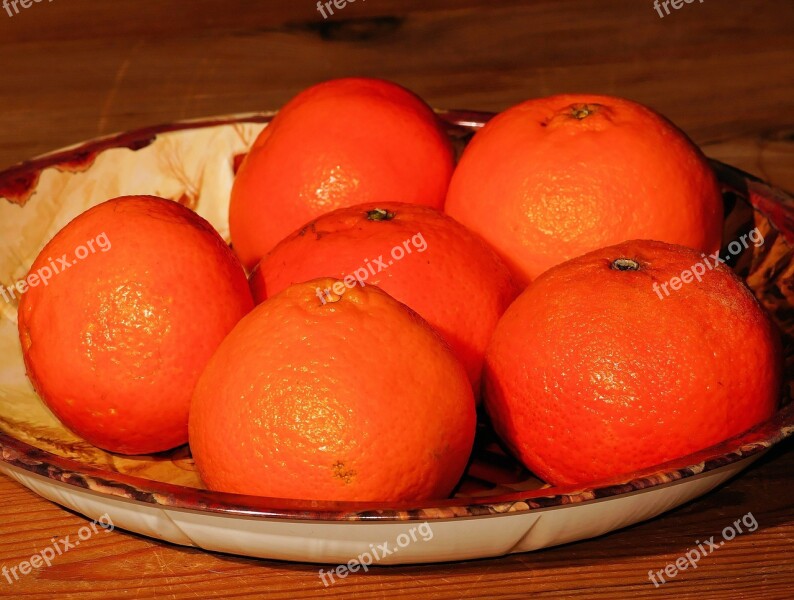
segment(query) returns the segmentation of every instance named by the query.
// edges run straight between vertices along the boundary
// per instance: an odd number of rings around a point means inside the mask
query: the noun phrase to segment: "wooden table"
[[[650,0],[539,0],[534,2],[470,0],[359,0],[323,20],[312,0],[189,0],[58,0],[32,4],[11,17],[0,7],[0,167],[61,146],[116,131],[187,118],[276,108],[301,88],[318,80],[352,74],[387,77],[412,88],[436,106],[499,110],[528,97],[564,91],[593,91],[627,96],[656,107],[684,128],[709,154],[794,191],[794,4],[789,0],[732,0],[693,2],[661,18]],[[0,598],[307,598],[314,597],[529,598],[731,598],[786,599],[794,597],[794,455],[788,442],[740,477],[706,497],[652,521],[597,539],[536,553],[457,564],[373,569],[323,589],[316,567],[236,558],[176,547],[118,531],[93,537],[76,551],[10,585],[0,578]],[[51,542],[51,537],[75,536],[85,520],[42,500],[7,478],[0,477],[0,565],[14,566]],[[699,540],[716,533],[749,511],[760,525],[755,533],[741,535],[658,589],[648,580],[648,571],[664,568]]]

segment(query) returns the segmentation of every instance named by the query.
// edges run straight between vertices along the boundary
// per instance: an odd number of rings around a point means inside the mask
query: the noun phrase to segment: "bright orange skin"
[[[358,273],[366,285],[376,285],[420,314],[444,337],[463,364],[478,396],[485,349],[499,319],[518,293],[508,268],[486,243],[443,213],[424,206],[388,202],[366,204],[337,210],[317,218],[281,242],[264,257],[250,278],[254,298],[257,303],[295,283],[323,276],[344,277]],[[369,217],[377,208],[394,216],[387,220],[373,220]],[[404,257],[396,261],[392,254],[394,248],[402,249]],[[380,256],[386,267],[378,263]]]
[[[434,113],[421,99],[408,90],[390,82],[373,79],[350,78],[329,81],[307,89],[285,105],[255,143],[241,166],[234,183],[230,207],[230,230],[234,249],[249,270],[283,238],[311,219],[337,208],[373,201],[400,201],[442,208],[454,166],[454,153],[450,142]]]
[[[89,442],[108,451],[126,454],[144,454],[166,450],[186,443],[189,402],[195,382],[219,343],[253,304],[241,264],[221,238],[203,218],[176,202],[152,197],[122,197],[102,203],[75,218],[46,245],[31,268],[31,274],[63,254],[74,257],[75,249],[104,232],[110,244],[108,251],[98,251],[51,278],[48,285],[29,288],[19,305],[19,332],[28,375],[41,398],[66,427]]]
[[[701,151],[674,125],[647,107],[624,99],[591,95],[562,95],[526,101],[498,115],[475,135],[464,153],[450,185],[445,211],[488,241],[498,250],[524,284],[550,267],[591,250],[632,239],[653,239],[688,246],[711,253],[720,248],[723,207],[717,180]],[[581,111],[583,106],[591,107],[588,115]]]
[[[258,306],[238,324],[218,349],[196,387],[190,414],[190,447],[204,483],[213,490],[283,498],[350,501],[415,501],[448,497],[465,469],[473,442],[476,418],[474,400],[464,369],[434,331],[419,316],[374,286],[353,287],[323,304],[315,294],[316,287],[331,287],[336,280],[326,278],[295,285]]]
[[[649,241],[631,241],[577,257],[544,273],[517,299],[501,319],[487,352],[484,376],[485,405],[501,438],[527,467],[550,484],[573,485],[610,479],[684,456],[735,436],[772,416],[778,403],[782,377],[781,350],[777,330],[750,292],[728,268],[720,266],[673,292],[660,298],[652,285],[664,283],[703,260],[700,253],[687,248]],[[626,257],[640,263],[639,271],[612,270],[613,260]]]

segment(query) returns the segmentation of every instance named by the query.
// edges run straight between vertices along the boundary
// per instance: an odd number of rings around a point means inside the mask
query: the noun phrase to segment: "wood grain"
[[[541,0],[533,2],[433,1],[371,0],[350,5],[324,22],[309,0],[294,2],[134,1],[62,0],[35,5],[10,19],[0,11],[0,132],[0,165],[8,165],[40,153],[103,134],[179,119],[276,108],[305,85],[327,78],[355,74],[387,77],[409,86],[439,107],[499,110],[530,96],[566,91],[590,91],[624,95],[652,105],[674,120],[701,144],[720,143],[736,137],[763,135],[794,125],[792,102],[794,95],[794,4],[786,0],[707,2],[689,5],[661,20],[647,0]]]
[[[589,91],[622,95],[653,105],[680,125],[712,156],[794,191],[794,4],[789,0],[711,0],[690,4],[660,20],[649,0],[552,0],[487,2],[483,0],[360,0],[323,22],[312,1],[236,0],[57,0],[39,3],[10,19],[0,8],[0,168],[52,149],[104,134],[173,120],[276,108],[302,87],[323,79],[353,74],[386,77],[411,87],[436,106],[498,110],[531,96],[567,91]],[[535,553],[456,564],[372,569],[324,589],[313,566],[243,559],[176,547],[118,531],[98,534],[74,550],[11,585],[0,576],[0,598],[388,598],[612,598],[788,599],[794,595],[794,455],[789,442],[720,490],[660,518],[601,538]],[[75,535],[85,520],[41,499],[5,477],[0,477],[0,565],[15,566],[59,537]],[[753,533],[740,536],[657,590],[646,574],[664,567],[702,538],[715,534],[750,510],[761,526]]]

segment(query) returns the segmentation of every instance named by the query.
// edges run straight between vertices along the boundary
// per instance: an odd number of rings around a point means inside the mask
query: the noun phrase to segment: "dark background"
[[[500,110],[529,97],[569,91],[617,94],[650,104],[676,122],[710,153],[792,189],[790,147],[794,121],[794,1],[779,0],[697,0],[661,19],[650,0],[539,0],[534,2],[469,0],[358,0],[324,21],[312,0],[209,0],[157,1],[45,0],[11,18],[0,10],[0,167],[64,145],[123,130],[181,119],[277,108],[301,88],[324,79],[354,74],[390,78],[411,88],[437,107]]]

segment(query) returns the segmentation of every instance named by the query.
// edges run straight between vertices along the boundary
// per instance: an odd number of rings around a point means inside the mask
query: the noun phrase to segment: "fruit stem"
[[[396,213],[388,211],[384,209],[377,208],[367,212],[367,219],[373,221],[387,221],[393,219],[396,215]]]
[[[597,111],[598,105],[592,104],[576,104],[571,107],[572,116],[581,121]]]
[[[611,265],[611,269],[622,271],[636,271],[640,269],[640,266],[638,262],[634,260],[625,258],[620,258],[613,261]]]

